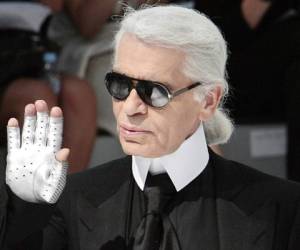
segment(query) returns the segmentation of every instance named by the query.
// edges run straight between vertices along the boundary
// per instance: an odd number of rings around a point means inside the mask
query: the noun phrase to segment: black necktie
[[[167,204],[171,197],[171,195],[174,191],[174,188],[169,177],[165,174],[157,176],[151,177],[147,179],[146,186],[144,192],[146,200],[146,213],[138,227],[134,237],[133,250],[180,250],[180,247],[176,233],[170,220],[164,210]]]

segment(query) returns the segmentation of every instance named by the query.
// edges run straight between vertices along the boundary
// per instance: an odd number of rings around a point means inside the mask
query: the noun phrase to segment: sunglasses
[[[202,84],[198,82],[190,85],[190,86],[180,89],[172,93],[167,86],[161,83],[147,80],[142,80],[134,78],[115,72],[110,72],[106,74],[105,80],[106,86],[108,91],[112,97],[118,100],[125,100],[129,96],[132,89],[135,89],[143,102],[152,107],[161,108],[165,106],[175,97]]]

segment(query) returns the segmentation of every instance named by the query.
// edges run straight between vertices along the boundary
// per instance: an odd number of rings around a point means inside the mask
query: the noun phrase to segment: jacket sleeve
[[[44,229],[43,234],[43,250],[54,250],[52,249],[59,250],[66,250],[68,247],[67,241],[68,237],[68,235],[64,218],[59,209],[56,209],[50,220],[47,227]]]
[[[289,241],[289,245],[288,250],[290,250],[299,249],[300,243],[300,201],[298,201],[297,209],[296,210],[295,217],[293,225],[291,232]]]
[[[56,205],[30,203],[22,200],[9,191],[9,199],[7,211],[4,246],[4,250],[18,250],[16,249],[29,250],[55,249],[59,250],[65,248],[61,247],[66,244],[61,240],[66,238],[62,233],[64,230],[64,225],[61,223],[62,219],[60,219],[60,223],[57,223],[58,219]]]
[[[0,249],[2,249],[1,246],[2,248],[5,232],[6,222],[7,212],[7,208],[6,210],[7,204],[7,194],[4,182],[0,183]]]
[[[58,250],[67,250],[67,238],[64,221],[62,217],[60,217],[58,209],[55,211],[46,227],[42,230],[35,232],[26,238],[26,239],[19,243],[17,245],[13,250],[53,250],[53,249]],[[10,247],[9,250],[12,250]]]

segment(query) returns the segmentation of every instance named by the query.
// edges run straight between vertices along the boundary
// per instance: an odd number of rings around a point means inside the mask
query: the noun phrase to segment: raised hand
[[[8,138],[8,149],[6,175],[6,183],[18,197],[26,201],[33,202],[42,202],[55,203],[59,197],[65,186],[67,169],[67,158],[69,154],[69,149],[61,149],[63,125],[63,120],[61,108],[56,107],[52,108],[49,119],[47,103],[40,100],[32,104],[28,104],[25,108],[25,115],[22,133],[22,139],[20,139],[20,130],[17,119],[11,118],[8,122],[7,130]]]

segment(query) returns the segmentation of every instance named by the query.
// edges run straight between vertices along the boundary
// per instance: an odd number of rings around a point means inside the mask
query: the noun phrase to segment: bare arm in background
[[[122,1],[118,0],[40,0],[40,2],[50,7],[54,12],[63,10],[63,8],[73,22],[75,26],[83,37],[90,39],[94,37],[101,29],[110,16],[112,15],[117,3]],[[161,4],[168,3],[168,0],[136,0],[132,2],[134,2],[136,6],[143,4]]]
[[[69,15],[76,26],[82,35],[87,38],[93,38],[101,29],[107,20],[112,14],[117,0],[65,0],[65,4],[64,6],[66,11]]]
[[[101,29],[107,20],[112,14],[117,0],[40,0],[41,3],[46,5],[50,7],[54,12],[63,10],[66,12],[73,22],[75,27],[76,27],[82,36],[88,39],[93,38]]]

